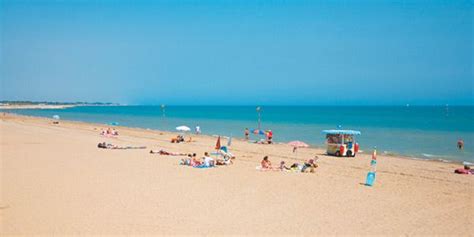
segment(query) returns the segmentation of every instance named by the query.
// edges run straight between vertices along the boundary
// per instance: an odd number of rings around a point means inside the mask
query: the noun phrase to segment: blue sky
[[[244,1],[27,1],[3,0],[0,4],[1,49],[0,54],[0,100],[97,101],[134,104],[237,105],[395,105],[474,104],[473,55],[473,10],[471,1],[331,1],[323,3],[316,1],[259,1],[252,3]]]

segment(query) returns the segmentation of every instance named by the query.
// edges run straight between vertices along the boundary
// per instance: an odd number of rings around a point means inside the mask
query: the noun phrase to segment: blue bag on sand
[[[375,180],[375,172],[368,172],[366,180],[366,185],[369,186],[373,186],[373,184]]]

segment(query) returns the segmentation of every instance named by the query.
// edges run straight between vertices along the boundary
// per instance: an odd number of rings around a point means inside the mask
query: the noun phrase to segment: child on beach
[[[290,170],[290,168],[286,166],[285,161],[281,161],[280,163],[280,167],[279,168],[281,171]]]

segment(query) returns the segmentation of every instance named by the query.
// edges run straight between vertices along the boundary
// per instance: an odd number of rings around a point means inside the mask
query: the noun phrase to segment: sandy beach
[[[122,127],[117,128],[121,135],[117,138],[104,138],[98,134],[105,125],[63,121],[52,125],[52,120],[7,114],[2,114],[0,122],[1,195],[0,203],[1,235],[69,235],[74,234],[207,235],[449,235],[468,236],[474,234],[474,176],[453,174],[453,169],[460,168],[459,164],[407,159],[400,157],[378,156],[377,177],[374,187],[363,186],[370,162],[370,148],[361,147],[367,152],[351,159],[326,156],[323,150],[310,148],[300,149],[296,158],[290,146],[284,144],[260,145],[234,139],[231,150],[237,157],[233,165],[209,169],[198,169],[179,165],[179,157],[149,154],[150,149],[161,149],[185,153],[196,152],[201,156],[205,151],[212,152],[216,141],[215,137],[201,135],[193,137],[194,142],[175,144],[169,142],[174,133]],[[316,155],[320,156],[316,173],[262,172],[255,169],[264,155],[268,155],[275,166],[281,159],[288,163],[301,162]],[[98,149],[96,144],[103,141],[123,146],[147,146],[146,150],[112,150]]]

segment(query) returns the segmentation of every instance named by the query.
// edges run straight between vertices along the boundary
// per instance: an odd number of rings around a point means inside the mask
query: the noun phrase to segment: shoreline
[[[460,166],[450,163],[421,161],[397,157],[377,156],[377,180],[372,188],[364,185],[371,158],[370,154],[361,154],[353,158],[339,158],[325,155],[323,150],[314,148],[300,149],[296,156],[288,144],[259,145],[237,139],[233,140],[230,150],[236,157],[234,164],[210,169],[199,169],[179,165],[180,157],[150,154],[149,150],[163,149],[172,152],[201,154],[214,151],[216,137],[205,135],[193,136],[193,142],[171,143],[169,139],[178,133],[116,126],[120,136],[113,138],[99,136],[100,131],[108,125],[69,121],[53,124],[51,119],[1,113],[0,121],[0,145],[2,172],[2,193],[0,201],[1,235],[31,235],[35,234],[62,235],[84,234],[135,235],[356,235],[468,235],[472,233],[473,219],[468,211],[472,209],[474,175],[456,175],[452,171]],[[255,169],[264,155],[268,155],[275,166],[282,160],[289,164],[300,163],[318,154],[316,173],[302,173],[275,171],[263,172]],[[146,149],[118,150],[98,149],[96,144],[103,141],[121,146],[146,146]],[[208,228],[202,228],[217,220],[218,224]]]
[[[436,158],[432,158],[424,156],[409,155],[405,155],[395,152],[389,152],[377,150],[377,157],[384,157],[404,159],[422,161],[434,162],[456,164],[462,164],[465,162],[471,163],[473,162],[466,161],[446,159],[442,157]],[[59,121],[64,122],[91,125],[106,127],[113,127],[121,129],[132,129],[144,131],[153,131],[161,133],[167,133],[175,135],[181,134],[179,132],[171,131],[167,131],[148,128],[136,127],[132,127],[117,125],[119,126],[114,125],[97,123],[80,121],[78,120],[64,120],[62,119]],[[23,117],[42,119],[50,121],[54,120],[51,118],[43,117],[39,116],[25,115],[2,111],[0,110],[1,113],[4,113],[12,116]],[[313,145],[308,148],[313,149],[318,151],[318,153],[325,153],[325,147],[323,146]],[[198,136],[206,136],[210,138],[216,138],[219,134],[201,134]],[[372,151],[364,149],[359,155],[365,154],[366,155],[371,155]],[[237,137],[233,137],[232,140],[238,140],[244,142],[248,142],[243,139]],[[275,145],[286,145],[286,143],[282,142],[276,142]],[[341,159],[348,157],[340,157]],[[197,134],[191,134],[195,136]],[[223,137],[222,135],[219,136]]]

